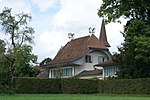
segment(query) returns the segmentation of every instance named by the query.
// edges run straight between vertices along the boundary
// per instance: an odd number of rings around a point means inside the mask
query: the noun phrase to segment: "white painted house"
[[[108,44],[105,28],[104,21],[102,21],[100,33],[99,40],[94,34],[78,38],[74,39],[73,39],[67,43],[64,47],[61,48],[55,57],[52,61],[45,65],[45,67],[49,68],[49,78],[55,78],[59,76],[59,77],[66,78],[76,76],[80,78],[90,78],[95,77],[102,78],[102,69],[98,69],[94,67],[94,65],[105,62],[112,59],[111,53],[109,51],[108,47],[110,47],[109,42]]]

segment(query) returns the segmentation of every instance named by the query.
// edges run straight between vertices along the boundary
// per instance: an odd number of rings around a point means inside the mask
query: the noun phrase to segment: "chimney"
[[[105,26],[104,19],[102,21],[100,33],[99,39],[101,43],[102,43],[107,47],[111,47],[107,40],[107,38]]]

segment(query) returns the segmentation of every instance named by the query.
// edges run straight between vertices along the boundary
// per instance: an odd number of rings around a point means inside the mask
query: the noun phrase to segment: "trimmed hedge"
[[[60,85],[61,87],[60,79],[48,79],[32,78],[15,78],[16,92],[17,93],[26,93],[31,94],[35,93],[33,94],[38,94],[43,93],[41,94],[54,93],[61,93],[60,89],[61,91]]]
[[[113,94],[111,93],[115,94],[113,93],[122,94],[150,94],[150,79],[146,79],[144,78],[142,79],[125,79],[109,80],[103,80],[99,81],[99,84],[98,89],[99,93],[109,93]]]
[[[125,79],[107,80],[97,80],[79,79],[69,79],[71,78],[65,79],[49,79],[31,78],[15,78],[15,82],[16,88],[15,86],[16,93],[25,93],[32,94],[34,93],[39,94],[56,93],[87,93],[85,94],[94,93],[103,93],[120,94],[150,94],[150,78],[136,79]]]
[[[94,80],[80,79],[62,79],[61,82],[61,88],[63,93],[85,93],[87,94],[92,93],[98,93],[98,80]]]
[[[41,93],[39,94],[44,93],[44,94],[48,93],[88,93],[86,94],[91,93],[97,93],[98,91],[98,80],[94,80],[78,79],[48,79],[32,78],[17,78],[15,79],[16,89],[16,93],[27,93],[31,94],[36,93]]]

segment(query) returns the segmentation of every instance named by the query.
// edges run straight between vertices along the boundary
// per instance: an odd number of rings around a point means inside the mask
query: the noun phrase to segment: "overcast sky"
[[[68,33],[74,33],[76,38],[88,35],[90,35],[88,31],[89,27],[93,27],[96,28],[96,32],[94,33],[98,38],[99,36],[101,24],[102,19],[98,17],[97,12],[102,3],[101,0],[0,0],[0,12],[2,11],[4,7],[8,7],[12,8],[13,13],[15,14],[23,12],[31,14],[32,18],[32,20],[28,25],[34,28],[35,32],[35,37],[34,42],[35,40],[35,45],[33,45],[33,53],[37,55],[38,55],[38,62],[42,61],[43,59],[48,57],[53,58],[56,54],[60,48],[60,47],[65,45],[69,40],[68,37]],[[111,23],[107,25],[106,24],[106,29],[108,41],[111,45],[110,49],[110,53],[117,52],[117,46],[120,46],[123,41],[123,39],[122,35],[119,31],[123,31],[123,24],[115,23]],[[0,31],[0,38],[4,40],[4,36],[1,34],[2,32]]]

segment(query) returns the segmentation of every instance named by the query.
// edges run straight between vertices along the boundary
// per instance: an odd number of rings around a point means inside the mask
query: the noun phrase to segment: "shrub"
[[[114,93],[121,94],[119,93],[124,94],[150,94],[150,79],[118,79],[116,80],[103,80],[99,81],[98,90],[100,93]]]
[[[61,82],[61,88],[63,93],[87,93],[85,94],[89,93],[87,94],[92,93],[97,93],[98,91],[98,80],[94,80],[82,79],[62,79]]]
[[[120,79],[102,80],[84,79],[69,78],[67,79],[49,79],[31,78],[15,78],[15,85],[16,93],[26,93],[30,94],[34,93],[38,94],[41,93],[47,94],[45,93],[87,93],[85,94],[94,93],[102,93],[121,94],[150,94],[150,78],[136,79]]]
[[[50,93],[60,93],[61,91],[60,84],[61,86],[60,81],[60,79],[48,79],[32,78],[16,78],[15,80],[16,88],[16,92],[19,93],[30,93],[28,94],[37,93],[45,93],[43,94]]]

